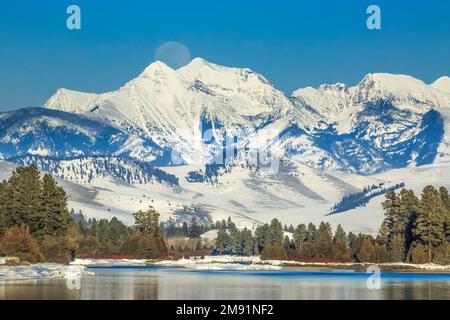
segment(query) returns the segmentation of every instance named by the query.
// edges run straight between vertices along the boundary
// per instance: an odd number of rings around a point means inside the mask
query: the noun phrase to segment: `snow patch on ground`
[[[259,257],[224,256],[205,256],[203,259],[199,258],[172,260],[167,260],[153,263],[157,265],[168,266],[172,266],[196,270],[279,270],[283,267],[261,261]]]
[[[162,260],[162,261],[135,259],[77,259],[71,263],[71,266],[77,267],[102,266],[143,266],[147,265],[152,266],[159,266],[176,267],[197,270],[280,270],[288,266],[292,267],[299,266],[297,267],[340,268],[356,267],[365,268],[375,263],[363,263],[349,262],[345,263],[311,262],[305,262],[286,260],[263,260],[258,256],[234,256],[224,255],[218,256],[192,257],[188,259],[183,258],[178,260]],[[398,262],[399,263],[385,263],[375,264],[381,267],[400,269],[412,269],[428,271],[433,271],[450,272],[450,265],[444,266],[433,264],[414,264]]]
[[[346,263],[308,262],[304,262],[285,260],[262,260],[257,256],[243,257],[245,256],[205,256],[204,259],[198,258],[162,261],[154,263],[152,263],[157,265],[182,267],[190,269],[205,270],[279,270],[286,266],[323,267],[337,268],[342,267],[358,266],[363,268],[375,264],[373,263],[360,263],[350,262]],[[450,271],[450,265],[445,266],[434,264],[418,264],[400,263],[381,263],[376,265],[383,267],[392,267],[410,269],[415,269],[431,271]]]
[[[45,263],[43,264],[39,264],[28,266],[0,266],[0,281],[28,280],[41,279],[74,279],[81,276],[82,273],[87,273],[84,266],[75,266],[73,265],[69,266],[58,264]]]
[[[248,265],[232,263],[211,263],[207,264],[188,264],[183,267],[187,269],[202,270],[281,270],[282,268],[281,266],[277,266],[265,264],[252,264]]]
[[[75,266],[127,266],[144,265],[148,263],[148,261],[146,260],[130,259],[76,259],[70,263],[70,265]]]

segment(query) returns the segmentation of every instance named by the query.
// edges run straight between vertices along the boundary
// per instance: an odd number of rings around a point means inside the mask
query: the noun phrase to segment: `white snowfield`
[[[68,266],[59,264],[45,263],[28,266],[8,266],[0,265],[0,282],[4,281],[23,280],[52,279],[75,279],[81,276],[82,274],[87,273],[84,266],[78,265],[72,265]]]
[[[441,77],[431,84],[431,86],[442,91],[447,92],[445,93],[450,93],[450,77],[446,76],[443,76]]]

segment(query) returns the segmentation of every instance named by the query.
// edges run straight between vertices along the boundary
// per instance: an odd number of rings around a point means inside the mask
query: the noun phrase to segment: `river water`
[[[361,272],[345,270],[317,271],[281,270],[269,271],[246,271],[238,270],[216,271],[204,271],[167,267],[147,267],[129,267],[89,268],[90,274],[84,274],[78,279],[69,281],[60,279],[50,279],[4,282],[0,282],[0,300],[9,299],[85,299],[89,300],[102,299],[138,299],[142,300],[165,299],[192,299],[196,300],[209,299],[222,299],[226,300],[249,299],[275,300],[280,299],[391,299],[450,299],[450,274],[381,273],[380,287],[372,285],[377,283],[372,275]]]

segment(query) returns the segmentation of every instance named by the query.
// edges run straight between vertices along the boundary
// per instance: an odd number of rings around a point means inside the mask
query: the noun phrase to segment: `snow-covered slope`
[[[167,156],[168,151],[164,151],[150,139],[144,139],[120,130],[119,128],[97,118],[41,108],[28,108],[6,113],[0,113],[0,159],[7,160],[29,155],[33,155],[61,159],[94,156],[122,156],[149,162],[158,162],[166,164],[170,161]]]
[[[289,98],[275,88],[262,76],[246,68],[232,68],[220,66],[196,57],[191,63],[175,71],[161,62],[154,62],[138,76],[117,91],[98,95],[77,93],[61,89],[45,103],[46,108],[84,114],[93,114],[126,131],[143,138],[149,137],[162,148],[174,149],[187,164],[203,163],[212,157],[212,147],[204,143],[205,130],[214,129],[214,138],[220,144],[225,135],[237,127],[244,130],[240,143],[249,146],[256,145],[255,139],[264,140],[260,137],[270,137],[274,142],[273,148],[279,157],[287,157],[321,170],[336,169],[367,174],[394,168],[432,163],[438,156],[438,145],[443,138],[446,125],[443,116],[429,111],[450,108],[450,94],[444,91],[446,81],[443,77],[431,86],[410,76],[389,74],[368,74],[357,86],[349,87],[340,83],[333,85],[322,85],[318,89],[310,88],[299,89]]]
[[[210,128],[235,127],[253,129],[274,117],[280,117],[288,113],[291,108],[290,100],[276,89],[263,77],[247,69],[228,68],[212,64],[198,58],[177,71],[158,61],[150,65],[137,77],[115,92],[98,95],[76,93],[61,89],[45,103],[46,108],[82,114],[94,114],[116,125],[129,132],[153,139],[162,147],[184,149],[183,157],[188,161],[204,152],[201,140],[203,131]],[[198,130],[202,125],[204,130]]]
[[[446,130],[446,118],[442,116],[450,106],[450,94],[438,89],[410,76],[387,74],[368,74],[360,83],[353,87],[348,87],[343,84],[323,85],[317,89],[311,88],[299,89],[292,94],[295,108],[312,110],[317,119],[316,124],[310,123],[311,127],[315,126],[314,135],[317,144],[329,154],[316,160],[329,162],[330,158],[335,160],[342,171],[347,169],[366,174],[397,168],[427,164],[431,163],[440,156],[438,149],[445,136],[450,136],[450,131]]]
[[[450,77],[446,76],[443,76],[441,77],[431,84],[432,87],[439,90],[443,91],[447,93],[450,93]]]
[[[15,165],[22,166],[35,165],[42,171],[51,173],[55,176],[64,180],[84,185],[90,185],[95,179],[104,178],[108,178],[113,179],[119,183],[126,183],[132,185],[142,185],[152,183],[164,183],[170,185],[178,185],[178,178],[148,164],[123,158],[111,157],[85,157],[65,160],[61,160],[37,156],[24,156],[26,157],[14,158]]]
[[[366,75],[360,83],[353,87],[348,87],[344,84],[340,83],[332,85],[323,85],[316,89],[310,87],[297,90],[293,93],[293,97],[318,113],[325,122],[335,123],[339,133],[349,133],[356,124],[355,123],[360,112],[364,111],[368,105],[381,102],[388,103],[400,111],[415,114],[423,114],[433,108],[450,106],[450,96],[438,89],[436,83],[431,86],[427,85],[422,81],[406,75],[385,74],[380,73]]]

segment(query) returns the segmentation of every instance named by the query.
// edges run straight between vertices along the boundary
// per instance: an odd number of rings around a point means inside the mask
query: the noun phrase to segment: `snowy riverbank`
[[[77,265],[70,265],[70,266],[58,264],[46,263],[27,266],[10,266],[0,265],[0,282],[5,281],[24,280],[47,279],[75,279],[79,277],[84,273],[87,273],[85,266]]]
[[[365,269],[369,266],[374,265],[374,263],[360,263],[350,262],[346,263],[312,262],[308,262],[273,260],[262,260],[256,256],[251,257],[229,256],[207,256],[202,259],[187,259],[160,261],[153,264],[168,266],[176,266],[194,269],[218,269],[221,265],[223,269],[231,269],[234,265],[236,269],[251,270],[255,270],[292,268],[296,269],[305,268],[330,269]],[[450,273],[450,265],[444,266],[433,264],[412,264],[411,263],[385,263],[375,264],[383,270],[409,270],[417,272],[446,272]]]
[[[119,260],[101,259],[77,259],[70,265],[89,266],[143,266],[147,265],[152,266],[162,266],[175,267],[200,270],[278,270],[287,268],[294,269],[359,269],[364,270],[374,263],[356,263],[352,262],[344,263],[307,262],[271,260],[262,260],[257,256],[206,256],[202,258],[199,257],[187,259],[171,260],[143,260],[123,259]],[[441,272],[450,273],[450,265],[444,266],[433,264],[386,263],[376,264],[383,270],[402,271],[425,272]]]
[[[0,258],[0,281],[28,280],[43,279],[75,279],[83,274],[93,273],[86,269],[90,267],[137,266],[150,266],[175,267],[196,270],[250,270],[254,271],[261,270],[304,269],[351,269],[364,270],[372,264],[366,263],[328,263],[268,260],[262,260],[256,256],[251,257],[233,256],[206,256],[203,258],[196,258],[173,260],[162,260],[106,259],[77,259],[69,265],[64,265],[48,263],[39,264],[28,266],[4,266],[5,258]],[[446,266],[442,266],[433,264],[423,264],[419,265],[403,263],[385,263],[376,265],[383,271],[408,272],[421,273],[450,273],[450,265]]]
[[[85,267],[94,266],[137,266],[150,264],[150,260],[132,259],[76,259],[70,263],[70,265],[77,266],[87,266]]]

